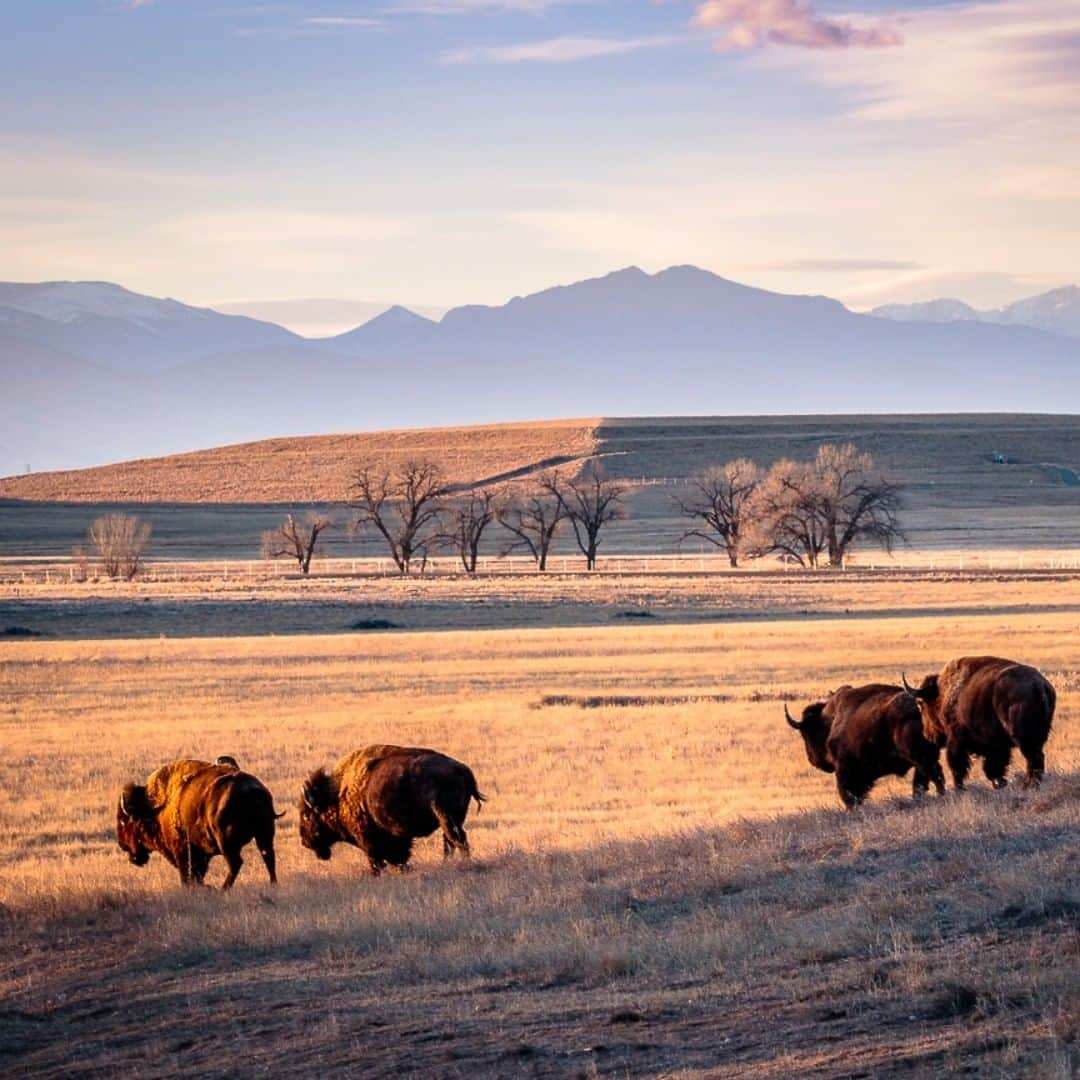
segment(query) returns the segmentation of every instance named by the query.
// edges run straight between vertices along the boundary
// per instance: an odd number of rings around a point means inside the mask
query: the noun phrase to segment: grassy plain
[[[208,639],[10,642],[3,646],[0,695],[0,1071],[49,1076],[274,1075],[557,1076],[872,1077],[924,1074],[1070,1078],[1080,1064],[1080,849],[1080,686],[1075,583],[946,583],[927,609],[905,579],[864,588],[812,620],[760,616],[692,625],[663,623],[430,633]],[[970,792],[913,805],[904,781],[883,782],[861,812],[841,812],[831,777],[813,771],[781,715],[781,700],[806,701],[841,683],[925,673],[953,655],[977,651],[1017,656],[1042,667],[1059,689],[1058,722],[1047,751],[1051,775],[1040,792],[992,792],[979,775]],[[470,763],[491,800],[469,823],[474,862],[444,865],[435,841],[421,843],[414,873],[371,880],[351,849],[320,865],[297,844],[295,801],[305,772],[369,741],[434,745]],[[185,890],[158,857],[140,872],[115,851],[112,814],[118,787],[170,757],[230,753],[266,781],[287,814],[278,837],[280,888],[270,890],[253,855],[232,894]]]
[[[50,638],[201,637],[350,632],[380,619],[406,631],[612,625],[649,621],[658,624],[741,621],[765,618],[809,621],[835,615],[963,614],[992,608],[1003,614],[1058,611],[1080,617],[1080,552],[992,553],[962,552],[913,560],[910,569],[858,567],[844,572],[716,569],[723,559],[603,559],[604,572],[533,572],[518,560],[513,571],[467,575],[445,571],[409,578],[374,572],[364,562],[323,564],[306,580],[285,564],[179,564],[151,567],[146,576],[131,583],[105,580],[72,581],[70,565],[0,561],[0,635],[11,626]]]

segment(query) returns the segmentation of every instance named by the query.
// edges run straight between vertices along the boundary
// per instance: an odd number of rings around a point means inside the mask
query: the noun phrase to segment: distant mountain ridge
[[[207,308],[196,308],[173,300],[148,297],[107,282],[52,282],[36,284],[0,283],[0,334],[19,337],[47,347],[65,350],[101,366],[139,373],[158,372],[212,352],[289,343],[303,339],[278,325],[240,316],[224,315]]]
[[[459,306],[437,322],[397,307],[350,331],[329,339],[309,340],[269,323],[145,297],[102,282],[0,287],[0,475],[32,470],[70,468],[294,434],[493,423],[555,416],[927,412],[1074,412],[1080,403],[1080,341],[1026,326],[975,321],[900,321],[852,312],[829,297],[788,295],[746,286],[688,265],[649,274],[635,267],[511,300],[503,306]]]
[[[980,311],[959,300],[949,298],[920,303],[883,305],[872,310],[871,315],[897,321],[920,321],[944,323],[966,320],[1002,325],[1019,325],[1072,337],[1080,337],[1080,285],[1067,285],[1036,296],[1020,300],[999,309]]]

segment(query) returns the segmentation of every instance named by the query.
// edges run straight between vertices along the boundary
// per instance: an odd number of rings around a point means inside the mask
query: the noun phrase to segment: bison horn
[[[131,816],[130,810],[126,804],[124,794],[122,791],[119,798],[119,808],[122,813],[129,817]]]
[[[791,727],[796,730],[801,730],[801,725],[790,714],[786,701],[784,704],[784,712],[786,720]]]
[[[902,673],[902,684],[905,691],[913,697],[917,698],[921,697],[920,691],[909,684],[906,678],[906,673]]]

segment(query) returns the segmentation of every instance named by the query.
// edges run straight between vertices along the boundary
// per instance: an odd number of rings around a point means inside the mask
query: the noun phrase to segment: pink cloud
[[[816,49],[859,48],[879,48],[900,45],[903,39],[897,31],[882,27],[860,28],[845,19],[818,15],[809,0],[706,0],[698,5],[693,20],[694,25],[710,31],[719,31],[715,46],[722,51],[755,49],[774,44]]]

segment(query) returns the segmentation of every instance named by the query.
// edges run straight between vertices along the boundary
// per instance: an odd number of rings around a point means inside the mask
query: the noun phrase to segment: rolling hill
[[[588,419],[456,428],[409,430],[275,439],[80,470],[24,475],[0,481],[0,499],[89,503],[261,503],[282,504],[340,502],[348,499],[352,474],[361,459],[393,464],[409,458],[435,459],[452,485],[491,480],[561,462],[580,461],[597,452],[597,421]]]
[[[780,457],[810,458],[820,443],[850,441],[873,453],[879,465],[905,486],[903,522],[915,547],[1080,548],[1080,422],[1075,416],[998,415],[609,418],[275,439],[90,469],[23,476],[0,481],[0,555],[67,555],[99,512],[132,504],[154,525],[154,555],[167,558],[256,558],[259,534],[279,521],[283,507],[323,506],[341,522],[350,516],[338,505],[349,497],[352,474],[360,460],[399,461],[407,457],[434,459],[455,485],[526,476],[559,461],[564,470],[579,468],[589,458],[599,459],[609,474],[630,483],[627,518],[604,539],[606,553],[673,551],[685,526],[671,505],[685,478],[707,465],[746,455],[767,466]],[[371,543],[357,547],[339,530],[330,544],[339,553],[376,552]],[[1011,463],[995,464],[995,453]]]

